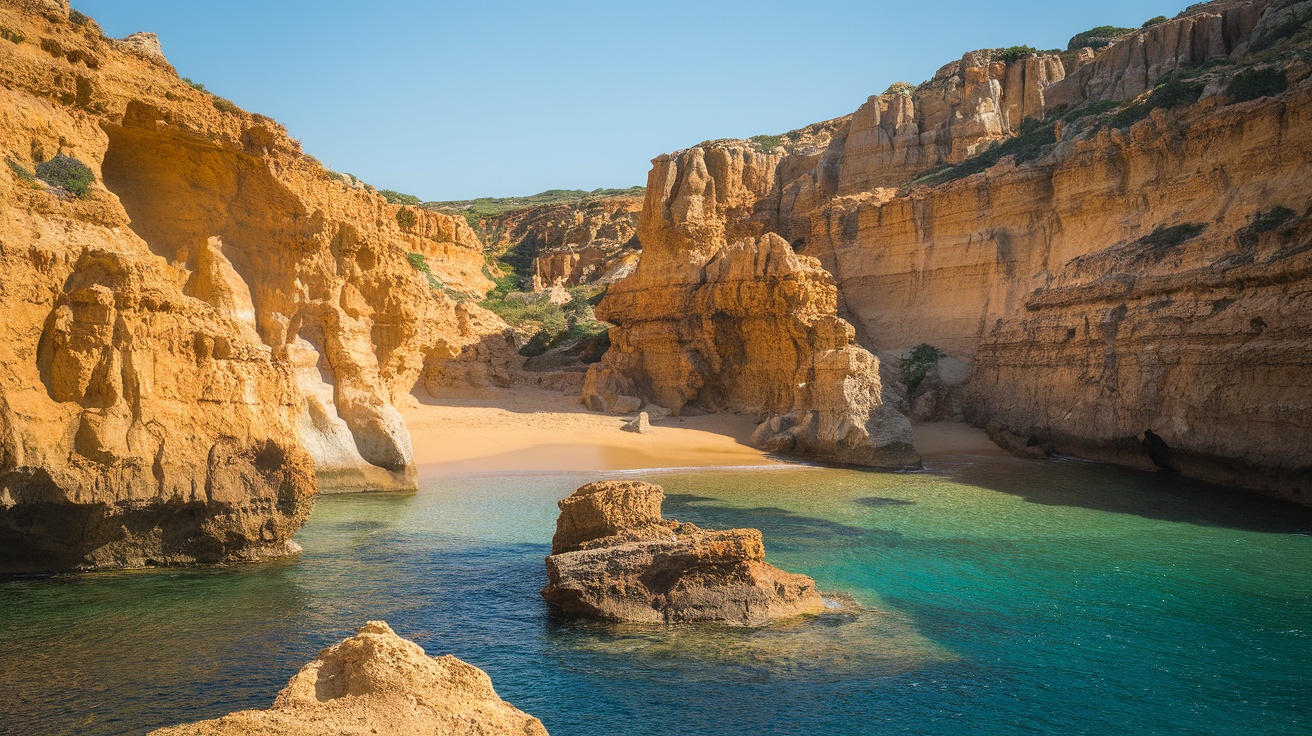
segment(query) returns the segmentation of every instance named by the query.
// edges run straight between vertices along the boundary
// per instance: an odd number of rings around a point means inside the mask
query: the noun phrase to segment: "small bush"
[[[920,176],[916,181],[933,186],[963,178],[987,170],[1008,156],[1012,156],[1018,164],[1038,159],[1056,142],[1055,120],[1039,121],[1030,117],[1022,122],[1019,134],[996,145],[958,164],[936,168]]]
[[[228,114],[239,114],[243,111],[236,104],[226,99],[219,97],[215,97],[212,102],[214,107],[221,112]]]
[[[766,152],[771,152],[777,147],[783,145],[787,142],[787,138],[783,135],[757,135],[747,139],[755,144],[762,150]]]
[[[20,44],[27,40],[25,36],[18,32],[3,26],[0,26],[0,37],[15,44]]]
[[[1067,50],[1073,51],[1086,47],[1097,49],[1109,45],[1114,37],[1133,32],[1136,29],[1110,26],[1100,26],[1075,35],[1069,40]]]
[[[1022,45],[1004,48],[996,58],[1008,63],[1012,63],[1038,53],[1037,49],[1031,46]]]
[[[1281,69],[1271,67],[1246,69],[1235,75],[1227,85],[1226,92],[1231,99],[1233,103],[1243,102],[1265,97],[1278,95],[1286,90],[1288,85],[1285,72]]]
[[[1170,19],[1163,15],[1159,15],[1144,22],[1141,27],[1146,28],[1166,22]]]
[[[416,196],[402,193],[388,189],[379,189],[378,194],[391,204],[418,206],[421,204],[421,200]]]
[[[193,80],[188,77],[182,77],[181,80],[182,81],[197,91],[206,92],[206,88],[204,84]]]
[[[84,26],[88,25],[92,20],[90,17],[76,10],[70,10],[69,21],[75,24],[75,25]]]
[[[61,188],[78,198],[85,197],[89,192],[89,187],[94,181],[94,175],[91,169],[77,159],[59,153],[51,159],[38,165],[35,172],[36,176],[50,184]]]
[[[403,229],[408,230],[414,227],[418,223],[419,218],[416,212],[406,207],[402,207],[396,214],[396,220],[399,226]]]
[[[916,88],[908,82],[898,81],[890,85],[882,94],[885,95],[891,95],[895,94],[910,95]]]
[[[900,362],[901,377],[908,390],[908,394],[914,393],[928,374],[931,369],[936,366],[938,361],[944,354],[936,348],[927,344],[921,344],[912,349]]]

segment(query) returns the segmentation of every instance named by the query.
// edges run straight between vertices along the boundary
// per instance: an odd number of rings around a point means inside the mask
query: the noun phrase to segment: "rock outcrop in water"
[[[384,621],[370,621],[359,629],[357,634],[325,650],[289,681],[270,709],[234,712],[222,718],[155,730],[151,736],[250,736],[269,734],[284,736],[319,736],[323,734],[382,736],[409,736],[413,734],[465,734],[483,736],[546,736],[547,732],[539,720],[500,699],[487,673],[450,655],[430,658],[419,645],[397,636]]]
[[[0,571],[246,560],[291,552],[290,538],[308,514],[316,489],[414,488],[415,478],[409,435],[394,402],[410,391],[424,367],[455,364],[506,328],[497,317],[447,296],[486,290],[480,243],[462,219],[389,205],[359,183],[326,170],[269,118],[245,112],[181,80],[159,53],[158,40],[140,33],[120,42],[105,38],[93,21],[70,19],[67,3],[21,0],[0,6],[0,141],[7,163],[0,172],[0,438]],[[446,288],[433,289],[420,263]]]
[[[785,356],[814,349],[787,321],[759,317],[787,313],[789,300],[778,297],[746,320],[728,297],[700,299],[712,280],[704,269],[731,243],[748,252],[781,252],[775,236],[836,284],[838,313],[852,322],[863,346],[886,358],[928,343],[970,367],[960,406],[917,413],[965,416],[1026,447],[1178,472],[1312,502],[1312,353],[1308,294],[1312,287],[1312,81],[1306,51],[1312,44],[1312,3],[1230,0],[1191,7],[1183,17],[1128,34],[1102,50],[1043,56],[1007,61],[999,50],[968,54],[923,85],[875,96],[855,114],[781,136],[778,146],[751,141],[714,142],[655,159],[640,231],[645,251],[636,274],[615,286],[598,314],[617,325],[606,364],[645,398],[664,404],[765,413],[767,402],[722,400],[736,389],[786,396],[803,381],[765,368],[776,358],[738,345],[781,345]],[[914,400],[886,370],[882,391],[857,393],[911,409]],[[730,294],[769,293],[774,273],[762,268]]]
[[[662,487],[638,481],[604,481],[585,485],[558,504],[561,510],[550,556],[546,560],[549,584],[541,593],[548,602],[566,611],[618,622],[667,623],[710,621],[739,625],[759,625],[775,619],[823,611],[825,607],[810,577],[785,572],[765,563],[761,532],[754,529],[702,530],[693,525],[664,519],[660,511],[664,496]]]

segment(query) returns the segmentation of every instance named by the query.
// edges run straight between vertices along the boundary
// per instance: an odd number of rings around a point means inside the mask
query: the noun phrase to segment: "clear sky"
[[[850,112],[897,80],[919,83],[968,50],[1021,44],[1062,49],[1071,35],[1097,25],[1137,26],[1154,15],[1174,16],[1189,0],[1019,0],[985,3],[974,0],[824,0],[630,1],[444,2],[413,0],[72,0],[73,6],[96,19],[115,38],[140,30],[155,31],[177,70],[244,108],[279,120],[331,169],[353,173],[375,186],[413,193],[426,200],[522,195],[553,188],[589,189],[644,184],[651,157],[708,139],[779,133]]]

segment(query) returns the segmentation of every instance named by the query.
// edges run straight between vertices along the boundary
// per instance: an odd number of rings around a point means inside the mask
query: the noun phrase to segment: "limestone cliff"
[[[488,250],[498,254],[510,251],[508,257],[525,266],[524,271],[531,287],[536,291],[558,287],[605,285],[611,284],[632,272],[638,259],[639,245],[636,236],[636,226],[643,199],[634,196],[589,197],[577,202],[546,205],[515,210],[484,222]]]
[[[5,316],[0,336],[0,570],[119,566],[252,559],[293,550],[289,539],[308,514],[316,489],[406,488],[415,484],[409,436],[393,402],[410,392],[426,363],[457,359],[463,348],[505,328],[497,318],[432,288],[406,255],[415,253],[455,295],[485,291],[480,244],[462,219],[394,206],[322,168],[273,120],[245,112],[178,79],[153,38],[106,39],[91,21],[71,22],[66,3],[26,0],[0,5],[0,144],[8,164],[0,169],[0,306]]]
[[[1308,215],[1312,204],[1312,83],[1307,60],[1312,2],[1228,0],[1193,7],[1179,18],[1127,35],[1106,48],[1064,55],[1005,60],[1000,50],[969,53],[923,85],[875,96],[850,116],[784,135],[771,151],[748,141],[710,143],[655,160],[640,232],[645,254],[635,275],[614,286],[603,317],[618,324],[610,365],[655,401],[692,402],[708,376],[760,370],[762,355],[779,345],[786,355],[798,344],[793,331],[757,331],[761,350],[707,361],[705,349],[731,322],[716,303],[682,297],[703,288],[703,267],[729,242],[773,243],[776,235],[805,257],[815,257],[836,283],[838,312],[852,321],[864,347],[891,358],[927,342],[970,367],[962,407],[971,420],[1023,440],[1020,446],[1177,471],[1304,500],[1312,480],[1312,353],[1309,349]],[[745,409],[748,402],[697,400],[711,408]],[[678,294],[678,310],[656,308],[661,293]],[[781,374],[764,382],[778,392],[795,385]],[[772,277],[761,275],[750,288],[764,290]]]
[[[679,414],[688,408],[756,414],[763,418],[753,443],[771,450],[861,465],[903,467],[919,464],[911,448],[910,423],[882,402],[877,358],[855,344],[853,327],[837,316],[837,292],[833,279],[814,258],[797,255],[782,238],[737,221],[774,178],[778,156],[728,144],[705,151],[699,147],[658,160],[649,178],[639,237],[645,247],[635,274],[612,286],[597,312],[599,318],[618,325],[610,331],[611,347],[585,386],[585,402],[594,408],[617,410],[608,395],[644,397]],[[598,393],[602,383],[621,384],[619,391]]]

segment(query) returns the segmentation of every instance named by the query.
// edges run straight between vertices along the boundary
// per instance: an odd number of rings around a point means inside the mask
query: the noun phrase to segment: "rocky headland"
[[[477,383],[515,358],[502,321],[471,301],[489,288],[480,242],[463,219],[387,203],[363,183],[323,168],[278,124],[180,79],[149,33],[114,41],[60,0],[17,0],[0,6],[0,139],[7,165],[0,168],[0,307],[5,315],[0,342],[0,571],[246,560],[288,553],[319,489],[413,489],[416,479],[409,433],[396,407],[423,375]]]
[[[752,626],[787,617],[821,612],[826,608],[810,577],[785,572],[765,562],[761,532],[754,529],[704,530],[687,523],[664,519],[660,510],[664,496],[662,487],[639,481],[603,481],[585,485],[558,503],[561,510],[552,544],[552,554],[546,560],[549,582],[541,593],[548,602],[565,611],[617,622],[650,623],[716,622]]]
[[[395,634],[384,621],[369,621],[352,636],[324,650],[289,681],[269,709],[234,712],[221,718],[154,730],[151,736],[250,736],[272,734],[287,736],[318,736],[324,734],[390,736],[417,734],[463,734],[482,736],[546,736],[547,732],[539,720],[499,698],[487,673],[452,656],[429,657],[420,646]]]
[[[1023,455],[1058,453],[1177,472],[1312,503],[1312,346],[1309,342],[1312,247],[1311,3],[1286,0],[1219,0],[1105,41],[1107,46],[1048,54],[1024,48],[980,50],[953,61],[922,85],[897,84],[850,115],[778,136],[706,143],[654,159],[638,229],[644,252],[635,273],[612,287],[596,314],[614,325],[611,348],[584,390],[598,409],[620,396],[673,410],[738,411],[764,419],[758,440],[783,452],[876,465],[907,455],[904,413],[927,419],[965,417]]]

